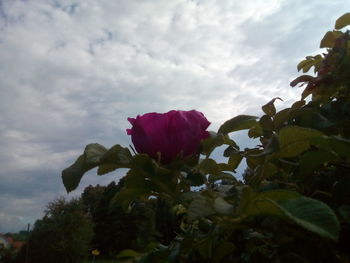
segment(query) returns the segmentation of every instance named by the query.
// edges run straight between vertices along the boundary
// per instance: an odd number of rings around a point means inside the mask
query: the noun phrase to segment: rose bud
[[[154,159],[159,161],[163,164],[167,164],[174,160],[176,157],[185,158],[197,154],[201,141],[202,140],[209,137],[209,132],[206,130],[210,123],[201,112],[195,110],[187,111],[177,111],[173,110],[166,113],[148,113],[141,116],[139,115],[135,118],[128,118],[128,121],[132,124],[132,128],[127,130],[127,134],[131,136],[132,141],[138,153],[143,153],[147,154]]]

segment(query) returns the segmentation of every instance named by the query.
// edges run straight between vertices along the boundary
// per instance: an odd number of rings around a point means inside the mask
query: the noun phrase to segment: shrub
[[[146,248],[146,252],[141,254],[128,250],[121,253],[120,258],[132,258],[140,262],[350,262],[350,252],[348,248],[350,241],[350,89],[350,33],[339,30],[350,24],[350,12],[337,19],[335,30],[327,32],[321,42],[321,48],[327,48],[324,54],[308,57],[298,64],[298,69],[306,73],[313,67],[315,75],[302,75],[291,82],[291,86],[301,85],[305,87],[299,100],[289,107],[277,112],[274,103],[277,97],[261,107],[264,114],[260,117],[239,115],[222,124],[218,131],[202,142],[199,151],[190,158],[176,160],[167,164],[160,163],[144,153],[132,155],[128,149],[116,144],[110,150],[98,144],[90,144],[73,165],[63,171],[63,182],[68,192],[74,190],[85,172],[97,166],[99,176],[121,167],[130,169],[124,177],[124,187],[115,195],[114,200],[128,210],[138,200],[145,202],[152,197],[165,200],[173,206],[173,210],[182,220],[179,230],[169,244],[154,244]],[[247,130],[249,138],[260,139],[260,144],[255,147],[242,150],[228,135],[239,130]],[[217,163],[211,156],[213,149],[226,144],[226,150],[222,153],[228,160],[224,163]],[[239,181],[232,175],[243,160],[247,165],[243,181]]]

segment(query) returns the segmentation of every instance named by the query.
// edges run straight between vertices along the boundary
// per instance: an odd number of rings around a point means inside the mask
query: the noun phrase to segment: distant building
[[[13,248],[15,251],[19,251],[25,243],[26,242],[14,240],[14,238],[9,236],[5,236],[1,234],[0,235],[0,249],[5,248]]]
[[[26,243],[22,241],[15,241],[12,243],[12,248],[13,246],[14,250],[18,252],[18,250],[19,252],[24,245]]]
[[[3,248],[10,248],[11,245],[10,244],[6,237],[1,234],[0,235],[0,249]]]

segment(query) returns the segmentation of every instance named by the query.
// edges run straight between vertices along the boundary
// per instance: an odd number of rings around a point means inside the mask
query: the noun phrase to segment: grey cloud
[[[21,220],[22,218],[18,216],[9,215],[4,213],[0,213],[0,232],[3,233],[12,232],[16,232],[20,230],[24,230],[25,228],[25,223]]]

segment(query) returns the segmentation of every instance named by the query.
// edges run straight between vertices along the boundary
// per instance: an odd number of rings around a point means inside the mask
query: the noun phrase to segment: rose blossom
[[[135,118],[128,118],[128,121],[132,124],[132,128],[127,130],[127,134],[131,136],[132,141],[138,153],[145,153],[164,164],[168,164],[178,156],[183,157],[191,156],[197,153],[201,140],[209,137],[209,132],[206,130],[210,123],[201,112],[195,110],[187,111],[179,111],[173,110],[166,113],[148,113],[141,116],[139,115]]]

